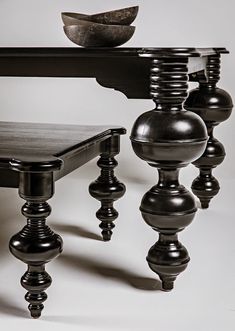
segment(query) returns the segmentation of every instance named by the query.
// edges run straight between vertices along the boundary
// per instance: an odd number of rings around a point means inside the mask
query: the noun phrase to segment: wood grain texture
[[[64,175],[89,161],[92,158],[100,154],[103,141],[114,135],[125,134],[125,129],[120,127],[96,126],[63,125],[57,124],[21,123],[9,122],[0,122],[0,168],[5,170],[19,168],[17,169],[32,171],[43,171],[44,168],[47,172],[49,167],[56,170],[56,179],[60,178]],[[3,178],[4,186],[8,186],[5,178]],[[12,178],[9,178],[9,186],[16,186],[11,184]]]

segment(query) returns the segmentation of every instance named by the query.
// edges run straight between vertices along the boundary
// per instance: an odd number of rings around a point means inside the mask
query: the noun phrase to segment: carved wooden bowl
[[[101,24],[88,21],[81,20],[77,20],[76,25],[64,25],[64,31],[67,37],[73,42],[78,45],[85,47],[114,47],[119,46],[123,44],[129,40],[132,36],[135,30],[135,26],[117,25],[113,25]]]
[[[64,25],[76,25],[80,20],[89,21],[102,24],[115,25],[130,25],[135,19],[137,15],[139,6],[133,6],[135,7],[130,7],[106,12],[92,15],[87,15],[79,13],[65,12],[61,13],[62,18]]]

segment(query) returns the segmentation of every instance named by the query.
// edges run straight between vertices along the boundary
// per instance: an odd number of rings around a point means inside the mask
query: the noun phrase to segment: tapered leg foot
[[[102,153],[100,158],[96,164],[101,168],[101,174],[98,179],[91,183],[89,187],[89,191],[91,196],[95,198],[101,202],[101,208],[97,211],[96,216],[101,222],[99,226],[102,230],[101,234],[104,241],[110,241],[113,232],[112,231],[115,226],[114,221],[118,216],[118,212],[113,206],[114,202],[123,196],[125,192],[125,185],[118,180],[114,174],[114,169],[118,164],[114,157],[118,153],[119,147],[119,137],[113,137],[108,146],[106,152]],[[112,146],[112,150],[110,152],[110,145]]]
[[[101,208],[97,211],[96,216],[101,222],[99,226],[102,230],[101,234],[104,241],[110,241],[113,233],[112,230],[115,226],[114,221],[118,216],[118,213],[114,207],[113,209],[113,201],[108,201],[110,202],[103,201]],[[94,184],[92,185],[91,185],[90,189],[94,188],[95,184]]]
[[[108,224],[110,225],[104,223],[103,221],[100,225],[99,225],[101,229],[104,229],[101,232],[103,240],[104,241],[110,241],[113,233],[111,229],[111,228],[113,229],[114,228],[114,224],[112,225]]]
[[[102,234],[103,241],[110,241],[113,233],[112,230],[115,226],[113,223],[109,223],[109,222],[102,221],[100,225],[99,226],[102,230],[101,234]]]
[[[157,273],[162,282],[162,289],[165,291],[171,291],[174,286],[174,282],[177,276],[185,270],[190,260],[188,253],[185,247],[178,241],[177,234],[164,234],[160,233],[159,239],[155,245],[151,247],[148,253],[147,259],[150,269]]]
[[[170,292],[174,287],[174,282],[176,278],[177,277],[168,277],[163,276],[161,277],[160,277],[162,281],[162,290],[166,292]]]
[[[35,318],[39,318],[44,307],[43,302],[47,299],[47,295],[45,291],[51,284],[52,280],[49,274],[45,270],[44,265],[40,266],[32,266],[28,265],[28,269],[21,279],[21,285],[28,291],[25,296],[25,300],[29,303],[28,308],[32,317]]]
[[[210,199],[200,199],[201,207],[202,209],[206,209],[209,208]]]

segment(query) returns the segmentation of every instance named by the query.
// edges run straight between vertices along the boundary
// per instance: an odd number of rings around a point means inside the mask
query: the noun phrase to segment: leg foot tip
[[[104,222],[101,222],[101,224],[99,226],[102,230],[101,234],[103,239],[103,241],[110,241],[113,233],[112,230],[115,226],[113,223],[108,223],[108,224]]]
[[[33,311],[35,312],[31,311],[30,313],[32,318],[34,319],[38,319],[41,315],[41,312],[39,311]]]
[[[108,233],[103,233],[102,231],[102,235],[103,241],[107,242],[111,240],[111,238],[112,234]]]
[[[162,290],[165,292],[170,292],[174,287],[174,282],[172,281],[162,281]]]
[[[201,205],[201,208],[204,209],[208,209],[209,207],[210,200],[202,200],[200,201]]]
[[[41,313],[44,307],[41,303],[40,305],[35,306],[37,307],[32,307],[30,304],[29,309],[30,314],[33,319],[38,319],[41,315]]]

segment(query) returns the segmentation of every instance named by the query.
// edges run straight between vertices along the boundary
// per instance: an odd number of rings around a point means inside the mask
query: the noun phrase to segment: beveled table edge
[[[220,47],[204,47],[200,48],[184,47],[124,47],[111,48],[109,47],[95,48],[68,47],[0,47],[0,57],[85,57],[105,57],[128,56],[153,57],[157,56],[166,57],[170,56],[189,57],[195,57],[206,56],[214,54],[224,54],[229,52],[226,48]]]

